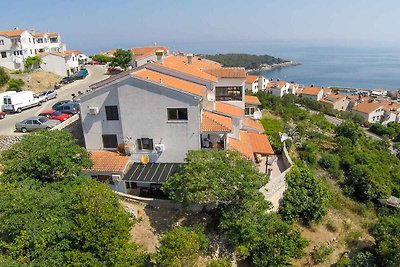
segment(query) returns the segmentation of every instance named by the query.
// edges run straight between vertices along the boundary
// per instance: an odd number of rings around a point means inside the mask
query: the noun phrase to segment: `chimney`
[[[192,65],[193,55],[194,54],[187,54],[187,64]]]
[[[163,81],[160,77],[159,83],[162,84],[163,84]]]
[[[161,64],[163,64],[164,56],[164,51],[162,50],[156,50],[155,53],[157,57],[157,62]]]

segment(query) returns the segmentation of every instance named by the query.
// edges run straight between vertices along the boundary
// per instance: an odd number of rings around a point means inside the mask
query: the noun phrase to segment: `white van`
[[[20,91],[22,92],[18,92],[4,96],[3,99],[3,110],[5,111],[16,112],[20,113],[22,110],[30,108],[36,106],[40,106],[41,104],[40,100],[35,95],[32,91]]]
[[[3,106],[4,102],[3,98],[5,97],[3,96],[6,96],[16,93],[16,91],[5,91],[7,92],[0,93],[0,112],[3,111],[4,111]]]

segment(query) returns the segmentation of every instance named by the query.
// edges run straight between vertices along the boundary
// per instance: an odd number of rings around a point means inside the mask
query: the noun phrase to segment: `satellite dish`
[[[148,155],[142,155],[140,160],[143,165],[146,165],[149,161],[150,160]]]
[[[257,120],[261,119],[262,115],[261,111],[258,110],[253,113],[253,117],[256,121]]]
[[[207,100],[211,102],[214,102],[215,100],[215,94],[211,92],[207,93]]]

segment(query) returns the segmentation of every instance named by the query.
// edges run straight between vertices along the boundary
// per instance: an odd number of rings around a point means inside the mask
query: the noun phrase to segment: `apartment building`
[[[190,150],[212,149],[225,150],[229,149],[237,151],[250,160],[255,161],[274,153],[260,122],[252,116],[245,116],[245,108],[258,105],[259,101],[253,97],[249,99],[245,94],[245,86],[246,74],[244,68],[224,68],[220,64],[192,55],[176,54],[165,56],[163,50],[156,50],[156,61],[147,63],[138,68],[114,76],[91,86],[91,91],[83,95],[80,100],[82,126],[87,150],[94,154],[95,165],[87,171],[91,176],[99,178],[108,175],[114,188],[122,192],[131,192],[139,188],[159,188],[185,160],[186,153]],[[119,166],[110,168],[118,171],[106,171],[96,162],[96,158],[102,158],[100,153],[108,153],[119,148],[122,143],[124,147],[129,147],[129,154],[126,168]],[[126,160],[117,157],[116,164]]]
[[[16,28],[12,30],[0,31],[0,65],[9,69],[24,69],[24,65],[23,62],[25,58],[36,55],[39,53],[49,53],[54,52],[61,53],[65,51],[65,44],[61,43],[61,38],[58,33],[38,32],[32,30],[20,29]]]
[[[326,105],[333,108],[334,109],[342,111],[346,111],[349,107],[350,101],[347,97],[347,96],[342,94],[336,93],[330,93],[332,94],[328,94],[321,99],[319,101]]]
[[[358,114],[365,118],[369,123],[371,123],[380,122],[382,118],[383,120],[384,112],[383,105],[380,103],[374,102],[371,100],[367,101],[364,101],[360,103],[354,107],[352,109],[353,112]]]
[[[290,84],[285,81],[270,81],[267,85],[266,89],[267,93],[282,98],[283,96],[284,95],[290,93],[289,87],[290,89]]]
[[[324,92],[322,88],[317,87],[313,86],[309,86],[311,87],[306,87],[302,90],[301,95],[303,97],[305,97],[316,101],[320,101],[323,96]]]
[[[256,93],[261,90],[262,91],[266,90],[269,80],[266,78],[262,76],[252,75],[248,75],[246,78],[245,86],[245,90],[254,93]]]

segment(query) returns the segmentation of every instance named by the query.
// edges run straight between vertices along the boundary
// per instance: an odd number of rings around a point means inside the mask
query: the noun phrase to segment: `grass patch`
[[[278,136],[279,132],[282,132],[283,130],[283,126],[281,121],[277,119],[267,117],[263,117],[261,120],[261,122],[265,130],[265,133],[268,135]]]
[[[310,252],[310,256],[314,264],[319,264],[324,262],[327,260],[334,250],[334,249],[328,246],[322,245],[319,247],[314,248],[312,252]]]

